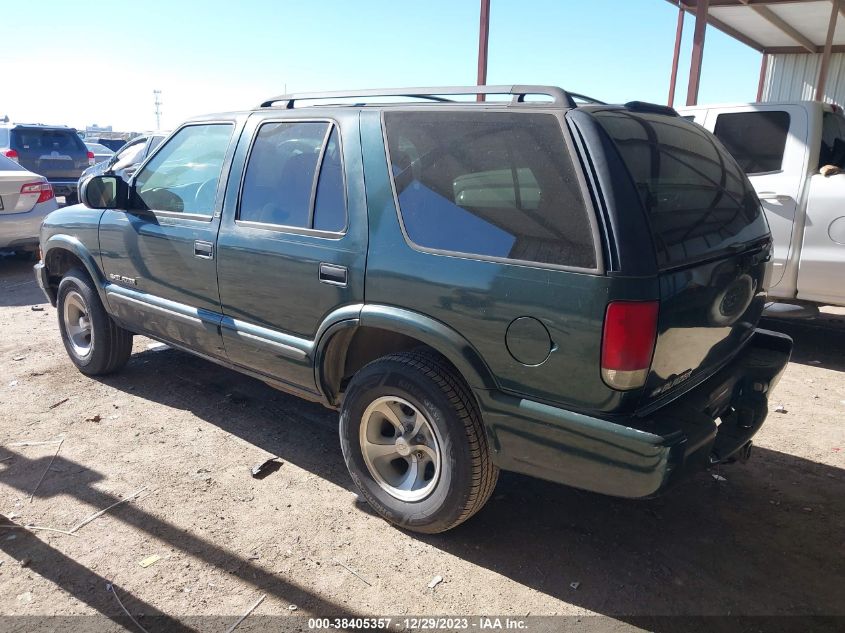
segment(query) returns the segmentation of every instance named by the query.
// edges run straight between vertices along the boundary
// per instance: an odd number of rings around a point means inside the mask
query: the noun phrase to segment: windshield
[[[595,117],[613,140],[634,181],[648,215],[661,267],[675,266],[711,256],[726,249],[764,237],[769,230],[759,202],[745,174],[717,139],[702,127],[678,117],[617,109],[596,112]]]

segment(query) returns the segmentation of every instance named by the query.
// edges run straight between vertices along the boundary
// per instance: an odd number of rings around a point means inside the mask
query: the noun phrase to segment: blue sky
[[[112,125],[124,131],[154,128],[153,88],[162,90],[162,128],[170,128],[194,114],[251,107],[265,97],[288,91],[331,90],[349,88],[463,84],[475,84],[476,72],[479,0],[244,0],[236,1],[146,0],[141,3],[39,0],[33,3],[9,2],[3,9],[3,23],[22,26],[5,29],[0,57],[0,116],[7,113],[13,120],[51,123]],[[643,100],[666,103],[677,12],[666,0],[492,0],[488,83],[551,83],[607,101]],[[761,54],[708,27],[700,103],[754,100]],[[693,20],[687,16],[676,104],[685,100]]]

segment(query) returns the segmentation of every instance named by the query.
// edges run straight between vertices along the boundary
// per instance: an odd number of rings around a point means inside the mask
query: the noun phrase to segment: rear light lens
[[[95,163],[95,156],[93,152],[89,151],[87,152],[88,162],[89,166],[93,166]]]
[[[48,201],[54,197],[53,189],[51,184],[46,182],[41,182],[37,183],[30,183],[22,186],[20,192],[21,195],[30,194],[38,194],[38,198],[36,204]]]
[[[606,311],[602,343],[601,362],[602,378],[607,385],[616,390],[628,390],[643,387],[651,365],[657,332],[659,301],[616,301],[609,304]]]
[[[16,162],[19,162],[19,155],[17,151],[12,149],[4,151],[4,156],[7,158]]]

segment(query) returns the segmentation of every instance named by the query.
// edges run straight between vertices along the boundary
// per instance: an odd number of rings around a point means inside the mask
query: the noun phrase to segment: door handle
[[[325,263],[320,263],[319,268],[319,278],[320,282],[334,285],[343,286],[347,285],[348,274],[347,267]]]
[[[194,241],[194,256],[199,258],[208,259],[213,259],[213,243],[205,241]]]

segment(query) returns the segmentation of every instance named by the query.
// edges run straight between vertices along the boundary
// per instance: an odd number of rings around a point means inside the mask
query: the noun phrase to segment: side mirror
[[[127,209],[129,199],[129,187],[123,179],[112,175],[94,176],[87,179],[80,186],[79,196],[82,203],[93,209]]]

